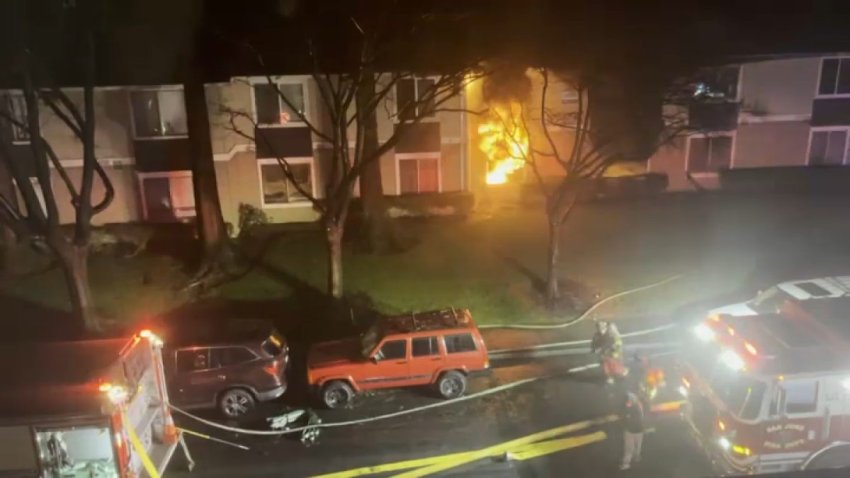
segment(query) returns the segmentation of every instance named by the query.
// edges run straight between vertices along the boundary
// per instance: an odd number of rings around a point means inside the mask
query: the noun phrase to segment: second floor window
[[[282,83],[280,84],[258,84],[254,86],[255,111],[258,125],[274,125],[303,124],[305,113],[305,96],[303,83]]]
[[[850,94],[850,58],[831,58],[829,59],[823,59],[821,65],[821,71],[818,91],[818,95],[827,95]]]
[[[687,171],[693,173],[713,173],[729,167],[731,163],[733,136],[729,135],[721,135],[719,136],[695,136],[690,138],[687,159]]]
[[[27,127],[21,127],[27,123],[26,105],[24,97],[19,94],[11,94],[3,98],[5,110],[15,122],[9,122],[9,126],[11,133],[11,139],[15,142],[25,142],[29,141],[29,133]]]
[[[178,89],[170,90],[143,90],[131,92],[132,111],[135,128],[135,134],[137,138],[152,138],[174,136],[182,136],[187,134],[185,107],[183,91]]]
[[[399,80],[396,85],[396,97],[397,119],[401,121],[408,121],[418,117],[433,117],[435,108],[433,91],[435,84],[434,79],[424,78],[413,79],[409,78]]]

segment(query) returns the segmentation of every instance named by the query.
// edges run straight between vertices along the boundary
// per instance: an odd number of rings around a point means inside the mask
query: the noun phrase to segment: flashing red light
[[[112,389],[112,384],[108,382],[104,382],[99,385],[99,391],[103,392],[107,392]]]
[[[735,336],[735,330],[730,325],[728,328],[727,326],[727,331],[730,336]]]
[[[691,388],[691,384],[687,379],[683,377],[682,379],[682,383],[684,384],[686,388],[690,389]]]
[[[748,342],[744,342],[744,346],[747,351],[754,356],[758,355],[758,351],[755,346]]]
[[[722,420],[718,420],[717,424],[718,428],[722,431],[724,431],[726,430],[726,426],[724,422]]]

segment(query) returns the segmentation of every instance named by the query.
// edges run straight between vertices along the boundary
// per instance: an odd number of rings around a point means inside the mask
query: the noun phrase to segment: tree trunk
[[[97,331],[100,327],[95,311],[90,288],[88,274],[87,247],[64,243],[57,246],[54,241],[53,249],[60,264],[66,283],[73,314],[81,330],[90,331]]]
[[[12,262],[14,255],[14,250],[17,244],[17,238],[12,228],[0,222],[0,277],[9,273],[12,268]],[[0,195],[8,200],[14,208],[18,209],[17,195],[11,176],[4,163],[0,160]]]
[[[343,279],[342,252],[343,224],[330,223],[326,225],[326,236],[328,251],[328,291],[333,299],[340,300],[343,296]]]
[[[198,233],[202,243],[202,268],[207,271],[226,268],[232,261],[232,250],[222,214],[217,184],[216,174],[211,143],[210,127],[203,82],[196,68],[191,68],[184,85],[184,90],[193,179],[193,185]]]
[[[383,191],[380,158],[374,157],[379,146],[376,109],[368,106],[369,102],[374,101],[375,89],[375,80],[374,75],[365,72],[356,96],[358,110],[371,112],[360,119],[363,121],[362,156],[366,162],[360,180],[360,193],[363,209],[363,228],[368,249],[373,252],[382,253],[388,252],[397,246],[396,231],[392,222],[387,213],[387,206]]]
[[[561,227],[562,223],[556,218],[550,216],[549,221],[549,237],[547,278],[546,285],[546,300],[549,307],[554,307],[560,295],[559,289],[557,268],[559,260],[560,250],[560,241]]]

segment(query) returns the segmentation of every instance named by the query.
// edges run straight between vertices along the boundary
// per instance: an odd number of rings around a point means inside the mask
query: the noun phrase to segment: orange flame
[[[492,185],[505,184],[511,174],[523,168],[527,159],[529,148],[529,142],[528,133],[522,123],[522,104],[515,102],[505,105],[493,105],[490,110],[489,118],[479,125],[478,129],[479,137],[479,148],[487,155],[488,167],[486,183]]]

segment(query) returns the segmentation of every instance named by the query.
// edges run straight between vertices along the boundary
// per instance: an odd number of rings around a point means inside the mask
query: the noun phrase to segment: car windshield
[[[701,348],[697,347],[692,350],[688,357],[688,361],[702,378],[707,381],[714,392],[725,404],[732,413],[743,419],[752,420],[758,417],[767,387],[765,383],[745,373],[731,371],[724,365],[716,360],[708,358],[715,356],[716,349],[712,347],[708,348]]]
[[[368,358],[370,354],[381,340],[381,332],[377,322],[375,323],[361,336],[361,352],[362,356]]]
[[[760,293],[752,300],[747,303],[748,306],[756,312],[762,314],[777,313],[785,301],[793,299],[790,295],[778,287],[774,286]]]

